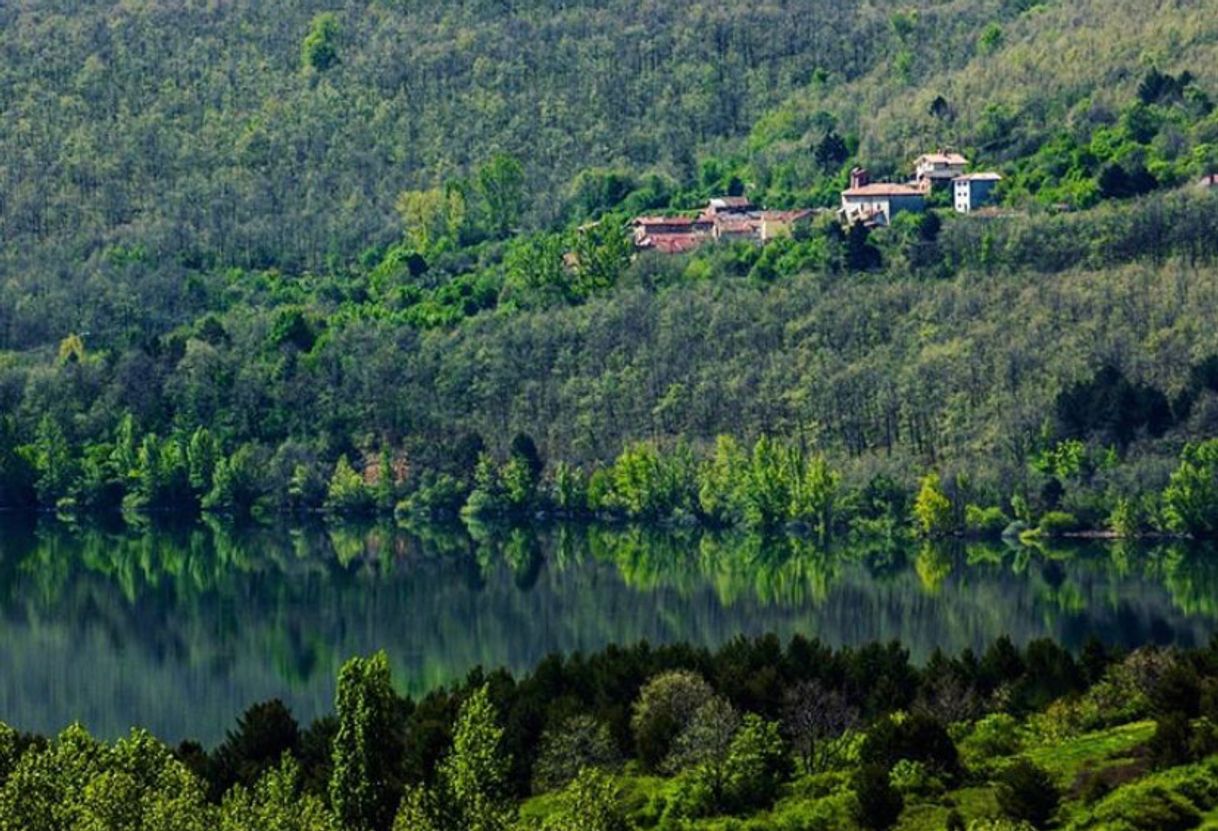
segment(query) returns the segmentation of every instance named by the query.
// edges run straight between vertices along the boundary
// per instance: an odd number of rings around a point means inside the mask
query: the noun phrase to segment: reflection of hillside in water
[[[10,518],[0,532],[0,661],[8,670],[0,681],[0,719],[31,729],[54,730],[74,716],[106,736],[121,733],[136,720],[172,740],[189,732],[214,741],[247,703],[279,694],[307,719],[329,707],[337,666],[349,655],[383,647],[389,652],[402,687],[415,693],[460,677],[475,665],[528,669],[550,651],[596,650],[610,643],[684,640],[710,646],[740,634],[801,633],[835,644],[899,638],[920,658],[933,649],[979,648],[1002,633],[1024,640],[1048,634],[1077,647],[1092,633],[1119,644],[1204,641],[1218,626],[1218,568],[1212,555],[1177,544],[1150,547],[1100,544],[1043,550],[986,544],[931,546],[900,540],[821,548],[807,540],[618,527],[518,529],[328,527],[231,529],[218,524],[140,530],[21,525]]]

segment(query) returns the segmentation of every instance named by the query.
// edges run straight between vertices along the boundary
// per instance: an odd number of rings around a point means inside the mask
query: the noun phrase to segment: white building
[[[961,175],[952,179],[954,209],[959,213],[969,213],[990,203],[993,197],[993,191],[1002,178],[999,174],[991,172],[983,172]]]
[[[924,193],[915,187],[893,183],[870,183],[856,185],[842,192],[842,205],[839,213],[848,225],[860,221],[866,224],[883,225],[889,224],[894,216],[903,211],[923,212],[925,205]]]

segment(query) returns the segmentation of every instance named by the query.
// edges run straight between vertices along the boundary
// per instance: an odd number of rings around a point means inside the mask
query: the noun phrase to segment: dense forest
[[[113,509],[247,515],[325,509],[334,513],[631,515],[757,526],[792,520],[828,533],[883,514],[924,527],[908,510],[932,476],[953,507],[934,533],[966,530],[966,516],[1060,529],[1201,534],[1218,527],[1210,463],[1195,458],[1213,432],[1217,230],[1213,196],[1190,185],[1215,162],[1205,31],[1198,9],[1167,6],[1132,28],[1112,28],[1120,2],[1086,8],[1006,2],[836,10],[820,4],[707,7],[371,4],[343,8],[23,3],[3,8],[0,164],[0,504],[74,512]],[[808,230],[766,246],[715,244],[685,257],[634,256],[621,224],[638,211],[693,208],[711,194],[747,191],[758,203],[831,207],[851,164],[899,174],[917,151],[948,142],[1004,172],[1002,216],[977,220],[937,208],[870,233],[820,216]],[[1112,45],[1043,87],[1041,45],[1082,18]],[[1128,51],[1166,26],[1178,49],[1131,59]],[[1169,505],[1174,474],[1194,476],[1188,520]],[[827,513],[807,491],[808,461],[815,461],[835,506]],[[1045,110],[1010,102],[1036,88]]]
[[[1213,195],[1191,185],[1214,166],[1216,124],[1203,8],[1168,3],[1126,28],[1119,0],[1075,5],[977,1],[890,9],[872,4],[652,5],[371,3],[344,7],[26,2],[1,9],[0,111],[0,504],[61,510],[204,511],[244,515],[287,511],[658,516],[757,526],[793,519],[827,532],[853,523],[860,497],[904,523],[928,476],[941,484],[958,531],[970,506],[999,518],[1062,528],[1208,533],[1216,508],[1192,506],[1188,521],[1169,506],[1173,475],[1199,471],[1190,495],[1216,504],[1201,443],[1213,435],[1216,218]],[[1001,215],[981,220],[937,207],[875,231],[841,228],[828,213],[795,236],[766,245],[720,244],[680,257],[635,256],[622,225],[639,211],[692,209],[712,194],[746,192],[760,204],[832,208],[851,164],[898,176],[918,151],[948,143],[1004,173]],[[808,459],[854,508],[835,518],[806,493]],[[1086,20],[1088,60],[1062,61],[1050,47]],[[1175,45],[1161,54],[1131,51],[1162,35]]]
[[[203,829],[210,827],[397,831],[530,829],[616,831],[632,828],[869,829],[1189,829],[1212,820],[1218,804],[1215,782],[1217,657],[1212,648],[1187,651],[1142,650],[1120,656],[1093,642],[1077,658],[1046,639],[1021,648],[1002,638],[980,654],[936,655],[919,669],[897,643],[836,650],[798,636],[785,645],[771,636],[732,642],[713,652],[679,645],[616,647],[597,654],[550,658],[524,677],[475,671],[461,684],[412,700],[395,694],[385,654],[348,660],[340,672],[334,713],[304,727],[279,700],[248,708],[222,743],[209,751],[189,741],[172,750],[142,730],[107,745],[75,725],[51,740],[0,726],[0,827],[29,831],[70,827]]]

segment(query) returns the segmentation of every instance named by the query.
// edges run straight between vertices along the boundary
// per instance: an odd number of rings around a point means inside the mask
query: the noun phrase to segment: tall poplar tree
[[[331,805],[343,826],[354,831],[371,831],[389,827],[396,809],[399,794],[396,771],[399,755],[396,745],[399,733],[396,717],[396,696],[392,688],[388,658],[382,650],[367,658],[354,658],[346,662],[340,672],[335,705],[339,724],[332,751],[333,767],[329,787]]]

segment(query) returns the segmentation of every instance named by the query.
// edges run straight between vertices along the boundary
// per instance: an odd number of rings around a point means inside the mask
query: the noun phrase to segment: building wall
[[[921,194],[895,195],[884,196],[854,197],[843,197],[843,208],[850,217],[862,211],[883,213],[889,221],[896,215],[904,211],[922,212],[924,208],[924,198]]]
[[[924,198],[920,195],[895,195],[889,197],[890,209],[888,216],[890,220],[896,215],[903,211],[923,212],[925,204]]]
[[[888,197],[843,197],[843,208],[849,217],[864,212],[874,213],[881,212],[888,216],[890,208],[890,201]]]
[[[954,206],[956,211],[960,213],[968,213],[990,203],[992,193],[998,182],[989,180],[967,180],[954,183]]]

